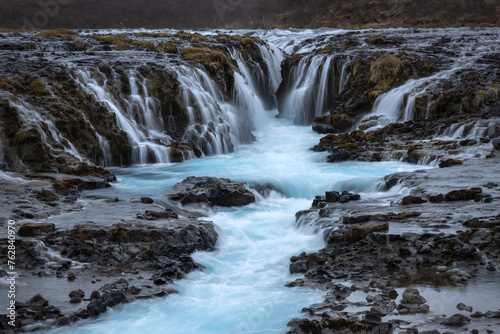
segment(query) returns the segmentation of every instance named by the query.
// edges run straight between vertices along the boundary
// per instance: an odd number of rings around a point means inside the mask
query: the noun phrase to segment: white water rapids
[[[205,219],[215,222],[219,229],[220,238],[216,252],[202,252],[195,254],[194,259],[206,267],[204,271],[193,272],[173,286],[180,293],[163,299],[136,302],[110,310],[103,316],[95,320],[82,321],[71,327],[71,333],[135,333],[139,331],[154,333],[284,333],[288,320],[301,315],[301,309],[313,303],[322,301],[323,292],[302,288],[288,288],[284,285],[300,276],[288,274],[289,258],[302,252],[318,250],[324,245],[320,235],[307,230],[296,228],[294,215],[297,211],[309,208],[314,196],[334,187],[341,181],[355,179],[351,182],[343,182],[344,187],[351,184],[367,189],[381,177],[392,172],[415,169],[414,165],[393,162],[328,164],[323,162],[325,153],[317,153],[307,150],[321,137],[308,127],[293,126],[290,121],[274,119],[273,112],[267,112],[266,125],[256,133],[257,141],[253,144],[241,146],[234,154],[219,155],[178,164],[162,164],[113,169],[120,181],[111,191],[122,199],[146,194],[161,199],[170,186],[191,175],[224,177],[256,184],[268,184],[279,190],[259,198],[257,202],[242,208],[218,208]],[[65,333],[69,329],[63,328],[50,333]]]
[[[184,279],[171,286],[180,292],[165,298],[136,302],[116,307],[97,319],[79,321],[69,328],[53,329],[50,333],[161,333],[285,333],[290,319],[303,316],[301,309],[313,303],[323,301],[324,292],[303,288],[286,288],[285,284],[301,276],[288,274],[290,256],[319,249],[324,246],[321,234],[305,228],[296,228],[295,212],[309,208],[313,198],[327,190],[355,187],[363,196],[374,197],[374,185],[385,175],[396,172],[415,170],[418,166],[395,162],[362,163],[358,162],[331,164],[324,162],[326,153],[317,153],[309,150],[322,137],[312,131],[310,126],[293,125],[293,118],[305,117],[307,97],[316,108],[311,116],[323,114],[323,100],[327,99],[325,82],[330,68],[330,57],[319,55],[299,69],[295,86],[288,97],[289,109],[297,110],[286,119],[276,119],[277,110],[265,110],[265,104],[256,91],[254,82],[242,61],[234,54],[239,70],[235,75],[236,96],[229,106],[212,90],[214,83],[201,72],[189,72],[183,67],[178,70],[186,104],[192,118],[192,135],[208,142],[206,152],[214,155],[177,164],[165,163],[112,169],[120,181],[110,190],[123,201],[145,195],[162,200],[170,187],[189,176],[203,176],[226,177],[236,181],[247,181],[251,186],[260,185],[273,189],[255,203],[242,208],[216,208],[205,218],[218,226],[220,238],[216,252],[202,252],[194,254],[195,261],[205,266],[205,270],[191,273]],[[302,41],[320,34],[340,34],[346,31],[308,31],[301,32],[288,31],[258,32],[262,37],[275,44],[268,50],[261,52],[270,71],[270,87],[277,88],[280,79],[278,66],[283,56],[277,47],[287,52],[296,51],[312,51],[299,45]],[[149,138],[157,135],[153,126],[144,120],[144,133],[135,129],[128,132],[131,141],[139,147],[150,146]],[[242,144],[235,135],[239,133],[242,119],[249,123],[257,140],[251,144]],[[401,118],[402,98],[410,92],[405,91],[398,95],[395,116],[388,107],[379,113],[397,119]],[[322,81],[323,85],[314,91],[307,83]],[[193,122],[198,111],[202,120],[197,126]],[[315,76],[303,76],[308,66]],[[89,87],[90,78],[81,82],[83,87]],[[116,108],[116,115],[126,115],[125,111]],[[229,144],[235,144],[235,151],[230,153]],[[341,75],[344,82],[347,75],[342,68]],[[146,103],[141,103],[143,109],[150,106]],[[130,124],[124,120],[123,129]],[[129,134],[138,132],[136,138]],[[135,161],[145,162],[144,157]]]

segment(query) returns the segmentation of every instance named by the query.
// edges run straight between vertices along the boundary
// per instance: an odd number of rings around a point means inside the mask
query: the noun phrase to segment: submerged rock
[[[199,203],[203,203],[213,206],[221,206],[225,207],[238,206],[244,206],[249,204],[255,202],[255,196],[251,191],[245,182],[232,181],[226,178],[204,177],[188,177],[180,183],[174,186],[172,190],[174,194],[169,196],[171,200],[180,202],[183,205]]]

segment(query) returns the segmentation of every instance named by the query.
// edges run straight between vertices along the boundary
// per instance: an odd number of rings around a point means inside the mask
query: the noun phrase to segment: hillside
[[[481,0],[465,1],[443,0],[359,0],[355,1],[335,0],[279,0],[275,1],[267,0],[244,1],[240,0],[219,0],[212,2],[197,0],[178,1],[174,0],[151,1],[139,0],[49,0],[45,1],[25,0],[10,1],[0,0],[0,29],[27,29],[36,30],[62,27],[75,28],[174,28],[182,29],[223,28],[321,27],[325,26],[347,28],[417,26],[496,26],[500,24],[500,0]]]

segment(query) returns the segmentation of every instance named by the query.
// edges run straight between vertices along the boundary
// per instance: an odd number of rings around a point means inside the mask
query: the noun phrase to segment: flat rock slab
[[[196,203],[203,203],[212,206],[221,206],[225,207],[242,206],[255,202],[255,196],[251,191],[245,182],[233,181],[226,178],[204,177],[189,177],[184,180],[173,187],[172,192],[173,194],[169,196],[170,199],[185,205]]]

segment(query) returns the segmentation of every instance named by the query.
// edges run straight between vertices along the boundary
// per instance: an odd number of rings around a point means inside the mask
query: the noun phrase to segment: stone
[[[52,326],[58,327],[67,326],[71,324],[71,321],[69,317],[65,316],[60,318],[59,318],[53,322]]]
[[[463,165],[463,161],[457,159],[453,159],[449,158],[451,159],[441,160],[439,163],[439,168],[445,168],[459,165]]]
[[[120,199],[118,197],[115,197],[110,199],[109,198],[108,203],[116,203],[120,202]]]
[[[75,290],[70,292],[69,295],[70,299],[71,298],[70,302],[73,303],[80,303],[84,297],[85,295],[84,291],[80,289],[79,290]]]
[[[76,278],[75,274],[73,272],[69,271],[68,270],[67,277],[68,281],[74,281]]]
[[[500,150],[500,137],[498,137],[494,139],[490,142],[492,143],[494,149],[496,150]]]
[[[225,207],[240,206],[244,206],[249,204],[255,202],[255,196],[250,190],[247,184],[243,182],[233,181],[226,178],[204,177],[189,177],[174,186],[172,190],[173,194],[168,197],[172,200],[180,202],[183,205],[203,203],[213,206],[221,206]]]
[[[456,304],[458,305],[456,306],[458,310],[463,311],[472,312],[473,310],[472,306],[468,306],[463,303],[458,303],[460,304]]]
[[[140,219],[150,220],[171,219],[177,219],[179,218],[177,214],[173,211],[171,209],[167,209],[164,211],[156,211],[148,210],[143,213],[145,214],[137,214],[137,218]]]
[[[19,236],[35,236],[40,234],[44,234],[54,232],[56,229],[54,224],[52,223],[27,223],[20,226],[18,231],[19,232],[17,232]]]
[[[154,200],[152,198],[148,197],[141,197],[141,202],[145,204],[153,204],[154,202]]]
[[[460,327],[470,322],[470,318],[469,318],[464,315],[460,314],[456,314],[454,315],[449,317],[440,322],[442,324],[447,326]]]
[[[440,203],[444,202],[445,198],[443,194],[437,194],[439,195],[430,196],[429,198],[429,202],[434,203]]]
[[[421,204],[426,202],[427,201],[418,196],[404,196],[402,200],[402,204],[404,205]]]
[[[451,191],[445,195],[445,201],[459,201],[474,200],[476,196],[476,194],[478,194],[482,193],[482,188],[471,188],[469,189],[465,189],[455,190]]]
[[[87,311],[89,316],[92,317],[96,317],[102,313],[106,311],[107,307],[103,302],[101,299],[93,299],[87,306]]]

